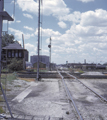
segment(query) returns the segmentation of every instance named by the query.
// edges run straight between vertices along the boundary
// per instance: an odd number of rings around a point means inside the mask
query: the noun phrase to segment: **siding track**
[[[59,74],[62,79],[62,81],[66,91],[66,93],[69,99],[73,105],[77,114],[79,119],[82,120],[107,120],[107,114],[106,116],[107,108],[107,100],[102,96],[98,93],[89,87],[79,80],[74,76],[70,74],[67,72],[65,72],[67,76],[67,75],[71,77],[71,79],[67,79],[61,73],[64,73],[64,71],[59,71],[57,70]]]

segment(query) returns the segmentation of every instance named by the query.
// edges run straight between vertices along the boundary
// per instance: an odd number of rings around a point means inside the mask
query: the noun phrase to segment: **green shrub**
[[[14,57],[11,61],[11,62],[8,66],[9,71],[16,71],[23,70],[23,61],[22,60],[18,60],[15,58]]]

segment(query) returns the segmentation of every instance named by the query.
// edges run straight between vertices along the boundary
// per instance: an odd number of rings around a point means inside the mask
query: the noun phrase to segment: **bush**
[[[8,69],[12,71],[16,71],[23,70],[23,60],[18,60],[15,58],[13,58],[8,66]]]

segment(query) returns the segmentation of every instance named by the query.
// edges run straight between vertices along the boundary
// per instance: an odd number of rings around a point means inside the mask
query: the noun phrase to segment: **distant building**
[[[32,63],[28,62],[26,62],[26,69],[28,67],[32,68],[33,67]]]
[[[40,55],[39,58],[39,62],[44,63],[42,64],[46,64],[46,67],[49,68],[49,62],[50,64],[49,60],[49,56],[44,55]],[[32,65],[36,63],[37,63],[38,57],[37,55],[34,55],[30,57],[30,61],[32,64]]]
[[[28,61],[28,52],[25,48],[24,50],[21,45],[17,43],[12,43],[14,44],[10,44],[2,48],[2,63],[6,63],[6,61],[7,61],[8,65],[9,63],[10,62],[12,58],[17,58],[19,61],[19,59],[23,59],[25,57],[25,61]],[[24,55],[25,52],[25,56]],[[7,59],[7,60],[6,60],[6,59]]]

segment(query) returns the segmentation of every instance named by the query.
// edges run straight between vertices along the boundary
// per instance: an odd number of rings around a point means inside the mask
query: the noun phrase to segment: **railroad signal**
[[[48,45],[50,54],[50,61],[49,68],[51,72],[51,42],[52,40],[50,36],[50,44]]]

